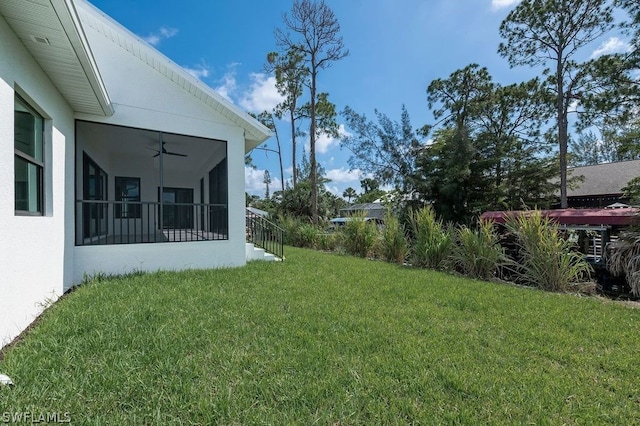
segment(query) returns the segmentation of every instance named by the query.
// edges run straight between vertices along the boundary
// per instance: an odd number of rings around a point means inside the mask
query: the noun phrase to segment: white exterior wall
[[[189,268],[206,268],[240,266],[246,264],[245,239],[244,134],[241,128],[168,79],[99,32],[86,25],[86,34],[115,110],[112,117],[96,117],[79,114],[78,118],[83,120],[225,141],[227,141],[229,240],[224,241],[132,244],[103,246],[78,246],[74,248],[74,282],[80,281],[85,274],[92,275],[101,272],[112,274],[119,274],[137,271],[175,270]],[[87,148],[88,153],[109,176],[109,199],[113,200],[113,176],[130,176],[127,162],[117,164],[108,157],[109,146],[98,149]],[[164,186],[181,186],[194,188],[194,202],[199,200],[199,179],[205,176],[205,190],[208,190],[208,168],[196,171],[197,177],[182,181],[183,185],[178,184],[179,176],[165,175],[172,183]],[[157,188],[142,182],[141,200],[155,200]],[[147,180],[156,180],[156,176],[146,176]]]
[[[0,347],[9,342],[34,320],[46,304],[60,296],[71,283],[73,268],[73,214],[65,216],[65,211],[72,212],[73,190],[73,173],[64,174],[67,166],[72,170],[73,160],[74,119],[72,111],[48,78],[9,27],[4,19],[0,18],[0,115]],[[45,157],[44,185],[45,199],[44,216],[15,216],[14,194],[14,90],[18,91],[29,103],[45,117]]]
[[[240,266],[246,263],[245,234],[244,152],[245,140],[243,129],[186,90],[162,75],[88,25],[84,27],[89,44],[115,111],[114,116],[106,117],[75,113],[0,15],[0,235],[0,348],[12,340],[33,321],[46,305],[58,298],[63,292],[81,281],[85,274],[120,274],[128,272]],[[98,246],[76,246],[76,173],[81,177],[82,148],[76,149],[75,126],[76,119],[226,141],[228,176],[228,241],[216,241]],[[15,216],[14,205],[14,95],[16,91],[45,118],[44,216]],[[113,177],[129,175],[134,165],[125,161],[113,159],[108,145],[86,147],[91,156],[109,175],[109,199],[114,200]],[[194,187],[194,202],[199,202],[199,178],[208,176],[208,167],[216,164],[201,165],[181,181],[177,174],[166,176],[174,182],[171,186]],[[151,200],[157,197],[155,186],[143,185],[142,200]],[[205,178],[205,194],[208,194],[208,179]],[[149,174],[140,179],[156,179]],[[79,9],[90,7],[79,2]]]

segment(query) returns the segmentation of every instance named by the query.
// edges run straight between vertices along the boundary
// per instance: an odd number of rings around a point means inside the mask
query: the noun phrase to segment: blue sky
[[[339,111],[348,106],[372,120],[375,109],[399,121],[402,105],[406,106],[415,129],[434,121],[426,101],[426,88],[433,79],[446,77],[454,71],[471,63],[486,66],[496,82],[506,84],[523,81],[535,76],[535,71],[525,67],[511,69],[506,60],[498,55],[499,25],[518,0],[325,0],[339,21],[345,46],[351,54],[320,73],[319,90],[327,92]],[[272,107],[279,101],[273,77],[264,73],[266,54],[276,48],[272,30],[282,26],[282,14],[290,10],[293,0],[112,0],[88,0],[137,35],[156,47],[161,52],[247,111],[258,112]],[[317,155],[331,181],[327,186],[331,191],[340,195],[349,185],[360,192],[361,172],[348,170],[349,152],[340,148],[338,140],[324,137],[319,141]],[[246,171],[248,193],[264,196],[263,171],[268,169],[273,179],[271,192],[280,188],[279,168],[276,154],[254,151],[253,158],[256,169]],[[287,122],[281,122],[278,127],[283,148],[285,180],[291,177],[291,149]],[[605,45],[593,46],[607,51],[625,49],[624,43],[614,38]],[[277,147],[273,139],[265,144],[270,148]]]

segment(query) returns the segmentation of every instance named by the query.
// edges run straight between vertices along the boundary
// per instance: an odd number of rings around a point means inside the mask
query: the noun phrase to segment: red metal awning
[[[640,209],[634,208],[620,208],[618,209],[567,209],[545,210],[540,211],[543,217],[548,217],[562,225],[597,225],[620,226],[629,225],[640,220]],[[530,215],[534,211],[489,211],[481,214],[481,220],[490,220],[496,223],[504,223],[509,216]]]

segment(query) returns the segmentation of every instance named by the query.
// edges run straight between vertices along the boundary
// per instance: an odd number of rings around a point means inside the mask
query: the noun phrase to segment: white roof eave
[[[91,52],[81,25],[79,16],[75,8],[74,0],[39,0],[35,1],[17,0],[0,0],[0,13],[60,93],[75,112],[99,115],[112,115],[113,108]]]
[[[93,23],[87,25],[95,25],[95,29],[100,32],[107,31],[114,31],[118,33],[118,43],[128,43],[137,45],[135,49],[127,49],[134,55],[168,79],[183,88],[186,92],[190,93],[206,105],[222,114],[245,131],[245,152],[250,151],[271,137],[272,133],[268,128],[203,82],[190,74],[183,68],[135,34],[107,15],[95,6],[85,0],[81,0],[83,4],[83,11],[87,11]],[[83,14],[83,19],[87,15]]]
[[[52,5],[56,12],[71,44],[82,67],[97,100],[106,116],[113,115],[114,109],[109,97],[95,60],[89,45],[76,9],[73,0],[51,0]]]

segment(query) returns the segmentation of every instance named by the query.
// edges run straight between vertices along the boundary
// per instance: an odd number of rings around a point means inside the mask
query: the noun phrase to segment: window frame
[[[16,216],[45,216],[45,184],[44,179],[46,168],[45,159],[46,147],[46,139],[45,118],[23,97],[14,92],[14,211]],[[15,127],[16,107],[19,102],[35,119],[40,120],[41,136],[40,157],[43,160],[39,160],[16,147],[16,129]],[[37,210],[35,211],[18,209],[16,197],[17,193],[15,189],[16,179],[16,171],[15,164],[18,159],[23,161],[28,165],[33,165],[39,173],[37,184]]]
[[[88,201],[103,201],[106,203],[99,203],[95,205],[89,204],[84,204],[82,216],[83,218],[83,236],[85,239],[100,238],[108,235],[109,220],[108,197],[108,174],[83,150],[83,200]],[[97,176],[99,184],[95,187],[99,189],[93,197],[90,195],[91,187],[90,170],[92,167],[96,173],[92,176]],[[91,226],[92,219],[95,223],[95,231],[92,233]]]

